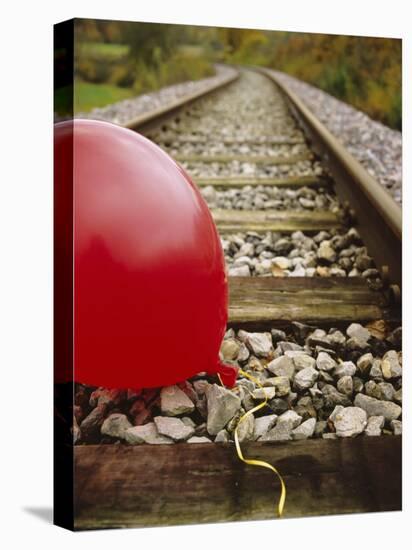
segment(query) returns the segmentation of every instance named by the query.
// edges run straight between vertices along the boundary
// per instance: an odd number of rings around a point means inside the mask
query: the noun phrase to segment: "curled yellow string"
[[[241,369],[239,369],[239,373],[243,376],[249,379],[262,389],[265,396],[263,401],[253,408],[248,411],[240,418],[234,433],[235,444],[238,456],[240,460],[249,465],[263,467],[268,469],[275,473],[280,482],[281,488],[281,494],[278,503],[277,510],[277,514],[280,519],[283,515],[283,511],[286,499],[286,485],[281,475],[275,467],[265,461],[254,459],[244,457],[240,445],[238,435],[238,430],[241,423],[250,415],[266,406],[268,401],[265,389],[261,383],[254,377]],[[222,385],[223,383],[219,374],[217,374]]]

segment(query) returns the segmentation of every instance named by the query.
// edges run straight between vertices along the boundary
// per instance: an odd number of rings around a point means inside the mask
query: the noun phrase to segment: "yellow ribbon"
[[[283,479],[281,475],[275,467],[265,461],[247,458],[244,457],[240,446],[238,435],[238,430],[240,425],[246,418],[267,405],[268,399],[263,385],[254,377],[241,369],[239,369],[239,373],[253,382],[260,388],[263,390],[265,396],[263,401],[255,407],[248,411],[240,418],[234,433],[235,444],[238,456],[240,460],[249,465],[263,467],[269,469],[274,472],[280,481],[281,489],[281,494],[278,502],[277,511],[278,517],[281,518],[283,514],[283,511],[286,499],[286,487]],[[224,385],[219,374],[217,374],[222,385]]]

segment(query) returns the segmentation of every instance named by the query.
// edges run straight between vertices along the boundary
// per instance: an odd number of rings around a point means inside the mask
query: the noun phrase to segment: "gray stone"
[[[192,428],[196,428],[196,424],[195,423],[191,418],[187,417],[182,417],[181,420],[185,426],[192,427]]]
[[[344,394],[340,393],[335,387],[329,384],[325,384],[322,388],[322,392],[325,402],[325,406],[328,408],[333,407],[337,405],[346,406],[350,406],[351,402],[349,398]]]
[[[253,243],[247,242],[241,246],[241,247],[238,253],[240,257],[241,256],[246,256],[253,257],[255,251]]]
[[[286,397],[285,395],[284,399],[288,405],[289,409],[290,408],[296,403],[298,396],[299,395],[295,392],[290,392]]]
[[[297,402],[294,408],[295,412],[302,417],[303,420],[306,420],[312,417],[316,418],[317,414],[313,404],[312,398],[309,396],[304,396]]]
[[[346,338],[342,332],[338,330],[333,330],[327,337],[330,343],[334,345],[337,348],[344,345],[346,341]]]
[[[193,436],[187,440],[187,443],[212,443],[212,441],[206,437],[204,436],[199,436],[201,437],[195,436]]]
[[[328,353],[324,352],[320,352],[317,357],[316,361],[316,365],[319,370],[330,372],[334,367],[335,368],[337,364]]]
[[[381,382],[377,384],[378,387],[380,392],[380,396],[377,398],[387,401],[393,401],[394,399],[395,394],[395,390],[392,384],[387,382]]]
[[[383,426],[384,426],[385,420],[383,416],[370,416],[368,419],[366,428],[365,429],[365,435],[368,436],[379,436],[381,435]]]
[[[315,383],[313,387],[309,389],[309,394],[310,394],[312,398],[321,397],[322,395],[322,393],[320,389],[319,388],[317,383]]]
[[[186,380],[186,381],[179,383],[178,386],[187,396],[194,403],[195,403],[198,397],[197,393],[194,388],[191,382],[190,382]]]
[[[277,344],[278,342],[286,340],[286,334],[284,331],[277,329],[271,329],[272,340],[274,344]]]
[[[401,388],[397,390],[394,395],[393,400],[400,405],[402,405],[402,388]]]
[[[291,392],[290,381],[287,376],[278,376],[276,377],[267,378],[262,385],[265,387],[272,387],[276,388],[276,394],[279,398],[287,395]]]
[[[346,277],[346,272],[344,269],[335,267],[332,267],[330,270],[330,274],[331,276],[340,277]]]
[[[346,333],[350,338],[355,338],[361,341],[363,340],[363,341],[367,342],[369,339],[371,335],[368,330],[361,325],[357,323],[353,323],[347,328]]]
[[[225,429],[223,429],[219,431],[215,438],[214,442],[217,443],[226,443],[230,441],[230,439],[228,431]]]
[[[302,417],[295,412],[296,411],[288,410],[279,416],[277,420],[277,426],[281,424],[286,423],[290,425],[292,429],[296,428],[301,422],[302,421]]]
[[[367,396],[373,397],[377,399],[381,399],[381,391],[378,385],[375,381],[372,380],[368,380],[365,384],[365,392]]]
[[[276,426],[270,430],[260,438],[260,441],[288,441],[293,439],[291,433],[293,429],[291,423],[286,423],[276,424]]]
[[[330,241],[325,240],[321,242],[317,252],[317,257],[321,260],[328,263],[332,263],[335,262],[337,256],[335,251],[330,245]]]
[[[390,425],[395,436],[396,435],[401,435],[402,433],[402,422],[398,420],[392,420],[390,423]]]
[[[329,416],[328,421],[333,423],[336,416],[343,411],[345,407],[341,405],[336,405],[332,412]]]
[[[278,256],[274,258],[273,257],[272,262],[273,266],[277,267],[283,270],[289,269],[291,265],[291,261],[287,258],[282,256]]]
[[[202,423],[194,427],[196,436],[207,436],[207,427],[206,422],[202,422]]]
[[[235,333],[232,327],[225,332],[224,339],[231,339],[235,338]]]
[[[282,414],[289,409],[288,403],[285,399],[275,397],[275,398],[270,401],[269,404],[270,409],[276,414],[278,415]]]
[[[255,407],[256,405],[254,398],[253,400],[252,392],[246,387],[239,387],[240,389],[239,396],[241,399],[241,403],[243,408],[247,411]]]
[[[243,388],[248,391],[251,392],[255,389],[255,383],[250,380],[246,378],[242,378],[238,380],[237,385],[239,387]]]
[[[82,435],[82,440],[87,441],[91,438],[93,438],[100,434],[100,428],[103,423],[105,415],[108,407],[104,404],[102,405],[98,405],[84,418],[80,424],[80,427]]]
[[[348,339],[346,343],[346,347],[347,351],[351,351],[364,352],[371,348],[367,340],[361,339],[354,337]]]
[[[381,379],[383,378],[383,374],[381,368],[381,360],[379,359],[374,359],[369,374],[370,377],[376,379]]]
[[[388,379],[397,378],[402,376],[402,368],[399,362],[398,355],[396,351],[390,349],[384,356],[382,360],[381,367],[382,373],[384,378],[388,380]]]
[[[114,413],[107,417],[103,423],[101,427],[101,434],[106,435],[117,438],[124,439],[126,430],[132,427],[132,425],[129,421],[126,415],[118,413]]]
[[[269,357],[272,352],[274,351],[272,341],[271,333],[248,333],[247,340],[246,342],[250,350],[258,357]]]
[[[295,371],[295,367],[291,358],[286,356],[282,356],[273,360],[267,364],[267,370],[276,376],[287,376],[292,381]]]
[[[89,403],[92,408],[96,407],[96,405],[105,405],[109,407],[113,407],[118,405],[122,401],[126,398],[127,394],[126,390],[112,388],[112,389],[100,387],[91,393]]]
[[[293,330],[295,337],[299,340],[303,340],[312,332],[314,327],[313,326],[302,323],[295,321],[291,322]],[[283,339],[286,340],[286,338]]]
[[[297,355],[302,354],[308,352],[301,346],[293,342],[285,341],[281,341],[283,342],[278,342],[278,345],[281,349],[284,354],[292,358]]]
[[[364,386],[363,381],[362,379],[356,376],[354,376],[353,379],[353,389],[355,393],[359,393],[363,391]]]
[[[354,401],[355,406],[359,407],[366,411],[369,416],[384,416],[385,420],[389,421],[397,419],[401,414],[402,410],[400,406],[392,402],[386,401],[382,401],[372,397],[367,396],[363,394],[357,394]]]
[[[154,418],[154,422],[157,428],[159,434],[166,436],[176,441],[184,441],[191,437],[195,433],[195,429],[191,426],[188,426],[179,419],[177,418],[158,416]]]
[[[240,265],[242,266],[233,267],[229,267],[228,271],[228,275],[230,276],[247,277],[251,276],[251,274],[250,269],[248,265]]]
[[[250,353],[247,347],[243,342],[240,346],[237,357],[237,361],[238,361],[241,363],[245,363],[248,359],[250,355]]]
[[[236,340],[228,338],[228,339],[223,340],[220,351],[225,361],[235,361],[238,355],[240,348],[240,344]]]
[[[240,342],[245,343],[246,343],[248,336],[249,333],[244,330],[240,329],[237,334],[237,338]]]
[[[337,388],[339,392],[344,394],[350,397],[353,393],[353,380],[351,376],[349,376],[345,375],[338,380],[337,384]]]
[[[332,375],[325,371],[319,371],[319,379],[318,379],[320,383],[324,383],[329,384],[334,382],[334,379]]]
[[[313,237],[313,241],[319,244],[323,241],[330,239],[330,235],[328,232],[321,230],[323,231],[321,231]]]
[[[254,428],[255,420],[253,414],[250,414],[240,422],[237,427],[238,439],[240,443],[246,441],[253,440],[254,436]]]
[[[314,337],[312,334],[307,340],[307,344],[312,347],[320,347],[323,349],[331,350],[335,350],[337,348],[337,344],[333,342],[331,342],[329,336],[325,335],[321,337]]]
[[[276,422],[278,417],[275,413],[271,415],[263,416],[255,419],[254,426],[254,439],[257,440],[269,431],[274,426]]]
[[[296,373],[294,380],[294,384],[297,390],[304,390],[309,388],[313,386],[317,379],[319,375],[318,371],[312,367],[308,367]]]
[[[314,434],[316,423],[316,418],[310,418],[301,424],[291,432],[292,438],[294,440],[299,440],[306,439],[310,437]]]
[[[363,432],[367,424],[367,414],[362,408],[356,407],[348,407],[333,413],[333,423],[338,437],[353,437]]]
[[[360,372],[365,375],[368,374],[373,363],[373,356],[371,352],[364,354],[360,357],[359,358],[357,362],[357,366]]]
[[[355,263],[356,268],[360,270],[360,271],[364,271],[372,267],[373,266],[373,262],[372,258],[366,255],[361,255],[356,258]]]
[[[141,426],[135,426],[130,428],[126,430],[124,438],[129,444],[134,445],[145,443],[150,444],[173,444],[173,440],[158,433],[156,426],[154,422],[149,423]]]
[[[210,435],[217,435],[218,432],[225,427],[228,422],[232,419],[240,408],[241,404],[240,398],[230,391],[216,384],[208,386],[206,393],[208,413],[207,422],[207,430]]]
[[[289,239],[285,238],[279,238],[274,245],[274,250],[277,254],[282,255],[287,255],[293,247],[293,244]]]
[[[292,360],[295,368],[298,371],[311,367],[311,368],[315,368],[316,362],[314,358],[304,353],[293,356]]]
[[[231,420],[227,423],[226,428],[229,434],[232,434],[236,429],[242,416],[244,415],[246,411],[241,407],[236,413]]]
[[[160,394],[160,405],[162,413],[167,416],[177,416],[183,414],[194,412],[195,407],[194,403],[189,398],[177,385],[164,387],[162,388]]]
[[[351,361],[341,361],[335,368],[333,372],[333,375],[339,378],[341,378],[345,376],[353,376],[356,372],[356,365]]]
[[[325,330],[323,329],[317,328],[311,332],[310,333],[308,337],[308,342],[314,341],[318,341],[320,339],[325,338],[327,334]]]
[[[252,394],[253,399],[257,400],[266,399],[270,400],[274,398],[277,393],[277,389],[275,387],[271,386],[271,387],[258,388],[253,391]]]
[[[200,397],[204,396],[207,388],[210,384],[205,380],[197,380],[193,382],[193,386],[198,396]]]

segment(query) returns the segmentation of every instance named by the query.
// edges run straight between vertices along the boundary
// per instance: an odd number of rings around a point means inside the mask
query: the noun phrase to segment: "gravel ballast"
[[[235,70],[229,67],[216,64],[215,69],[216,72],[215,76],[195,81],[189,81],[165,87],[153,92],[140,95],[133,98],[120,101],[101,108],[96,108],[86,113],[81,112],[76,114],[76,118],[87,118],[115,123],[122,125],[127,123],[140,115],[150,112],[173,103],[177,100],[184,97],[203,90],[211,85],[221,82],[229,76],[235,74]]]
[[[402,354],[400,350],[400,329],[377,336],[373,328],[354,323],[341,330],[332,327],[326,330],[293,322],[289,331],[274,329],[270,332],[254,333],[229,329],[222,344],[222,350],[228,341],[236,343],[239,350],[245,345],[249,354],[240,354],[228,362],[240,367],[247,373],[257,379],[263,388],[241,375],[232,389],[222,387],[218,379],[201,373],[190,380],[165,388],[134,390],[110,390],[76,384],[75,401],[75,428],[74,439],[76,444],[117,443],[134,445],[194,442],[232,442],[240,417],[267,396],[269,404],[249,417],[239,428],[239,441],[290,441],[311,438],[338,438],[383,436],[402,433]],[[388,356],[396,367],[386,379],[382,371],[372,367],[381,366]],[[135,412],[145,410],[143,417]]]
[[[370,174],[382,184],[400,205],[402,198],[402,134],[372,119],[362,112],[315,87],[284,73],[273,71],[274,75],[300,98],[314,114],[343,144],[352,155],[357,158]]]
[[[73,438],[76,445],[117,443],[123,445],[213,443],[231,443],[240,418],[267,397],[268,405],[248,417],[239,427],[239,440],[284,442],[314,438],[329,439],[386,436],[402,433],[402,372],[401,329],[385,328],[384,335],[372,327],[353,323],[341,328],[309,326],[294,322],[286,329],[255,332],[228,329],[219,354],[224,362],[238,366],[258,380],[258,384],[239,374],[235,388],[224,388],[216,377],[203,373],[170,387],[143,389],[107,389],[76,384],[75,397]],[[220,92],[216,98],[208,97],[192,106],[189,112],[154,132],[151,137],[172,155],[234,155],[290,156],[309,152],[302,133],[291,117],[281,95],[266,77],[246,70],[239,80]],[[309,235],[297,230],[291,234],[242,232],[220,235],[229,276],[290,277],[363,277],[374,289],[381,289],[382,283],[374,263],[355,228],[344,224],[341,228]],[[315,190],[311,188],[237,187],[220,191],[210,186],[200,190],[211,208],[246,210],[292,210],[307,211],[332,210],[339,216],[343,211],[330,185],[324,185]],[[315,158],[288,164],[252,163],[250,159],[227,162],[181,161],[193,178],[236,175],[252,177],[316,176],[327,182],[329,176]],[[137,97],[134,105],[111,106],[101,115],[106,120],[124,122],[148,108]],[[390,174],[391,190],[396,190],[396,174]],[[156,108],[156,100],[167,95],[163,89],[150,108]],[[216,79],[226,76],[220,68]],[[357,115],[362,124],[368,121]],[[325,100],[325,113],[330,110]],[[185,346],[184,333],[180,345]],[[273,145],[273,139],[283,142]]]
[[[298,277],[362,277],[369,282],[370,286],[376,289],[381,288],[380,276],[359,235],[354,227],[347,230],[340,230],[322,231],[315,235],[309,235],[299,231],[289,234],[282,234],[273,232],[259,233],[250,231],[246,233],[225,234],[221,236],[221,241],[229,276]]]

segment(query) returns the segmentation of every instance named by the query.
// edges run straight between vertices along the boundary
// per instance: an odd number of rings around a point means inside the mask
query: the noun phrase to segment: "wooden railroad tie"
[[[355,322],[364,323],[381,319],[394,320],[397,316],[382,293],[370,289],[363,278],[311,277],[229,277],[229,318],[228,325],[237,328],[269,329],[273,327],[285,326],[296,320],[316,326],[330,324],[334,327],[337,322],[341,324]]]
[[[283,137],[268,137],[263,140],[258,138],[239,139],[233,138],[222,138],[216,137],[211,139],[210,135],[176,135],[163,133],[158,136],[147,136],[151,139],[155,140],[157,144],[161,146],[165,144],[175,143],[180,145],[188,143],[199,144],[207,144],[209,145],[215,143],[229,145],[254,145],[261,146],[292,145],[305,144],[304,139]]]
[[[342,225],[341,220],[333,213],[329,211],[289,211],[261,210],[252,211],[246,210],[212,209],[212,215],[220,233],[254,231],[258,232],[271,231],[285,233],[291,233],[295,231],[301,231],[311,233],[316,233],[322,230],[339,229]]]
[[[283,155],[270,156],[266,155],[244,155],[240,154],[232,155],[208,155],[194,154],[188,155],[181,154],[173,155],[173,157],[176,161],[188,163],[194,163],[198,162],[207,163],[229,163],[234,161],[259,164],[276,165],[294,164],[302,161],[313,160],[314,156],[311,152],[287,156]]]
[[[204,523],[246,520],[273,519],[279,486],[270,472],[262,468],[250,468],[238,460],[232,444],[202,444],[149,445],[135,446],[118,445],[78,446],[74,448],[75,461],[74,476],[76,485],[75,498],[75,530]],[[304,517],[331,514],[358,513],[401,510],[401,436],[385,437],[362,437],[333,440],[320,439],[279,443],[248,443],[244,445],[244,454],[275,464],[283,474],[288,490],[285,517]]]
[[[271,177],[259,177],[231,176],[223,177],[224,177],[193,178],[196,184],[201,187],[210,186],[223,189],[227,188],[249,186],[260,186],[287,187],[299,188],[302,187],[314,187],[327,186],[331,183],[326,179],[315,176],[301,176],[281,177],[277,178]]]

